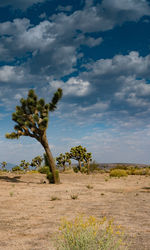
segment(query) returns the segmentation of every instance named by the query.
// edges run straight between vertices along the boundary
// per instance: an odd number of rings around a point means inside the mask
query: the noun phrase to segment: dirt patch
[[[53,250],[53,235],[57,230],[59,225],[60,219],[64,216],[71,220],[77,215],[83,213],[87,215],[93,215],[99,218],[105,216],[108,218],[114,218],[115,222],[122,225],[130,243],[130,249],[143,250],[150,250],[150,222],[149,218],[150,212],[150,177],[140,176],[129,176],[126,178],[113,178],[109,179],[107,174],[99,174],[85,175],[72,173],[60,175],[62,184],[58,185],[43,183],[46,179],[42,174],[29,174],[17,175],[10,173],[8,174],[4,173],[0,175],[0,249],[15,250]],[[71,195],[78,195],[77,199],[71,199]],[[50,197],[58,197],[59,199],[54,200]],[[88,190],[87,185],[94,187]]]

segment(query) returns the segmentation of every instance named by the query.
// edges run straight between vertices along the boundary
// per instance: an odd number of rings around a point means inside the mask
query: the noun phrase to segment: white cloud
[[[133,75],[135,74],[139,76],[144,76],[148,74],[149,74],[150,60],[150,55],[148,55],[145,57],[140,56],[138,52],[134,51],[133,51],[126,55],[117,55],[115,56],[111,59],[102,59],[98,60],[92,64],[85,65],[88,69],[92,69],[95,75],[100,75],[113,74],[111,75],[119,74],[123,74],[127,73]]]
[[[21,67],[11,66],[6,65],[1,67],[0,68],[0,82],[6,83],[9,82],[17,82],[21,83],[22,81],[23,79],[24,81],[25,76],[23,70],[24,69],[19,68]]]
[[[71,77],[67,82],[59,81],[52,81],[50,82],[50,86],[55,89],[60,88],[60,86],[63,90],[64,95],[73,96],[83,96],[87,95],[90,91],[90,83],[88,81],[84,81],[81,79],[73,77]]]

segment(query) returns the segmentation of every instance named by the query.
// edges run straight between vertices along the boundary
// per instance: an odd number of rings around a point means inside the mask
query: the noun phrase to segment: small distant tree
[[[27,171],[30,165],[30,163],[25,161],[26,160],[21,160],[21,162],[19,166],[21,168],[25,171]]]
[[[85,147],[82,147],[80,144],[79,146],[73,147],[71,148],[70,153],[70,158],[78,161],[79,171],[81,171],[81,166],[82,162],[84,162],[85,155],[87,151]]]
[[[40,167],[43,160],[42,156],[35,156],[37,157],[33,158],[30,165],[32,166],[30,167],[35,167],[36,169]]]
[[[92,161],[92,153],[85,153],[84,155],[84,159],[85,163],[87,166],[87,174],[91,173],[90,172],[90,161]]]
[[[7,162],[3,161],[1,164],[2,170],[5,171],[6,169]]]
[[[62,89],[59,88],[55,93],[50,103],[46,104],[45,103],[44,99],[38,99],[37,95],[35,93],[33,89],[29,90],[27,99],[23,99],[23,98],[20,100],[21,106],[16,106],[16,112],[12,114],[12,120],[16,122],[18,124],[14,126],[14,128],[16,132],[9,133],[4,136],[9,139],[17,139],[21,137],[22,136],[28,136],[33,138],[40,142],[43,147],[45,151],[47,156],[49,169],[52,177],[49,181],[55,183],[60,183],[59,174],[56,170],[56,168],[54,160],[52,154],[50,150],[49,145],[47,138],[46,131],[48,127],[49,115],[49,111],[53,112],[57,107],[57,102],[61,99],[62,95]]]
[[[67,152],[64,154],[61,153],[57,158],[56,156],[57,165],[63,167],[63,171],[67,170],[66,169],[66,163],[70,163],[68,164],[71,165],[70,154]]]

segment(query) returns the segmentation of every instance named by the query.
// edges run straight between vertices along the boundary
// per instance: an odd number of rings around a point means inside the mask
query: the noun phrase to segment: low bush
[[[46,176],[49,182],[50,183],[54,183],[54,178],[52,172],[51,173],[48,169],[47,175],[48,176]],[[59,171],[57,170],[55,171],[56,175],[56,178],[59,178]]]
[[[109,177],[116,177],[121,178],[119,177],[124,177],[128,176],[128,174],[126,170],[120,169],[114,169],[112,170],[111,170],[109,175],[111,176]]]
[[[80,172],[79,171],[79,168],[77,167],[73,167],[73,171],[76,173]]]
[[[49,171],[49,167],[47,166],[43,166],[39,168],[38,171],[39,173],[43,174],[47,174]]]
[[[58,235],[57,236],[56,241],[57,249],[60,250],[108,250],[125,249],[124,242],[123,244],[124,237],[123,233],[118,225],[116,227],[112,220],[106,220],[106,218],[98,219],[93,216],[88,217],[88,218],[81,216],[78,217],[76,217],[73,221],[69,221],[65,219],[63,219],[61,225],[59,229],[60,230]]]
[[[71,199],[75,200],[78,199],[78,195],[76,194],[72,194],[70,195]]]
[[[20,166],[16,166],[12,168],[13,173],[14,172],[19,171],[23,171]]]
[[[85,167],[81,167],[81,171],[79,172],[84,173],[88,173],[88,170],[86,166]]]
[[[127,170],[127,173],[130,175],[150,175],[150,169],[148,168],[143,168],[139,169],[135,169]]]

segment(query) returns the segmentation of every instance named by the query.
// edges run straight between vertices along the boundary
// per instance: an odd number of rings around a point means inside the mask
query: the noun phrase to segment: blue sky
[[[150,163],[150,84],[150,0],[67,0],[63,1],[57,0],[6,0],[0,2],[0,132],[0,162],[5,161],[17,164],[23,159],[30,161],[35,156],[43,153],[43,149],[39,143],[30,138],[21,137],[18,141],[5,139],[5,133],[13,131],[13,123],[11,119],[11,115],[19,101],[21,97],[26,97],[29,89],[34,88],[39,97],[44,97],[48,103],[58,87],[62,87],[64,95],[58,106],[57,111],[50,115],[50,120],[47,135],[54,156],[69,151],[71,147],[81,144],[86,147],[93,155],[93,159],[99,162],[123,162]]]

